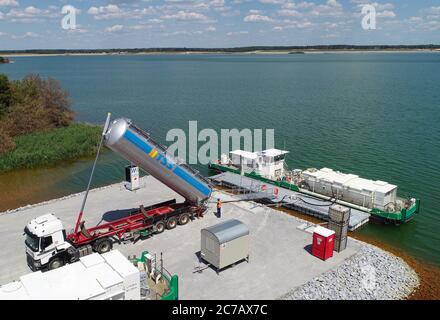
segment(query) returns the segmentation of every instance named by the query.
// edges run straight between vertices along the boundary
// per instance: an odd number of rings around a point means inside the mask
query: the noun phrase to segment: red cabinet
[[[334,244],[335,232],[320,226],[315,228],[313,235],[312,254],[315,256],[323,260],[327,260],[333,256]]]

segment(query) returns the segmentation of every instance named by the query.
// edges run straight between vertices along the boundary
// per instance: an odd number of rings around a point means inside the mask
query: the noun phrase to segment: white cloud
[[[344,15],[344,13],[343,8],[341,4],[335,0],[328,0],[325,5],[319,5],[315,6],[315,5],[311,6],[312,9],[311,14],[315,16],[321,16],[340,17]]]
[[[421,10],[422,14],[429,16],[439,16],[440,14],[440,6],[434,7],[436,6],[434,6]]]
[[[110,27],[107,27],[105,30],[105,32],[110,33],[112,33],[120,31],[124,29],[124,26],[119,24],[115,25],[114,25]]]
[[[14,0],[0,0],[0,6],[7,6],[14,7],[19,6],[19,5],[18,1]]]
[[[296,10],[288,9],[283,9],[278,11],[278,15],[281,16],[298,17],[302,16],[302,14]]]
[[[435,31],[440,30],[440,21],[430,21],[428,22],[424,25],[425,29],[432,31]]]
[[[362,15],[362,10],[365,5],[371,5],[375,7],[377,17],[384,18],[395,18],[396,16],[395,12],[393,10],[395,6],[391,3],[386,3],[370,2],[367,0],[352,0],[350,1],[357,4],[357,12],[355,12],[353,16],[358,18],[363,16]]]
[[[415,17],[411,17],[409,20],[409,21],[414,22],[419,22],[423,21],[423,18],[414,16]]]
[[[191,12],[179,11],[178,13],[172,14],[162,16],[163,19],[173,20],[188,21],[209,21],[210,19],[206,16],[200,13],[195,12]]]
[[[118,19],[122,18],[127,19],[139,19],[146,15],[150,15],[156,13],[156,9],[152,6],[140,9],[138,8],[134,9],[120,8],[119,6],[112,4],[108,4],[110,5],[97,7],[93,6],[89,8],[87,12],[95,18],[93,19],[99,20]]]
[[[56,18],[61,16],[61,14],[58,10],[50,9],[52,8],[44,9],[40,9],[33,6],[29,6],[23,9],[19,8],[13,8],[4,16],[14,22],[32,22],[41,20],[47,18]]]
[[[327,3],[328,6],[335,7],[339,7],[342,5],[336,0],[328,0]]]
[[[148,25],[142,24],[139,24],[131,26],[130,25],[129,29],[136,30],[143,30],[149,27]]]
[[[316,5],[312,2],[310,2],[304,1],[296,5],[296,8],[302,9],[306,9],[311,8],[315,6]]]
[[[440,6],[433,6],[426,8],[419,10],[419,15],[410,17],[410,18],[403,21],[403,22],[408,24],[412,31],[421,30],[424,32],[428,31],[437,32],[440,28]]]
[[[33,38],[38,37],[40,36],[36,33],[32,32],[26,32],[24,36],[24,37]]]
[[[311,28],[315,26],[313,23],[306,19],[304,19],[300,21],[286,19],[280,22],[283,25],[278,25],[273,28],[273,30],[278,31],[282,31],[288,29],[300,29]]]
[[[221,15],[225,17],[230,17],[239,16],[240,14],[240,10],[234,10],[230,11],[222,12]]]
[[[88,14],[94,15],[99,14],[99,9],[96,7],[90,7],[88,10]]]
[[[212,0],[210,3],[210,5],[218,7],[223,6],[224,6],[225,2],[224,0]]]
[[[101,15],[99,16],[103,17],[101,16],[106,16],[110,17],[111,16],[118,17],[124,12],[116,5],[110,4],[106,6],[94,7],[94,6],[89,8],[88,13],[95,16]]]
[[[393,11],[385,10],[386,11],[379,12],[377,13],[377,17],[388,18],[392,18],[396,17],[396,15]]]
[[[34,15],[40,14],[41,12],[41,10],[36,8],[32,6],[28,6],[30,7],[26,7],[24,11],[25,14]]]
[[[254,14],[252,14],[247,16],[242,20],[245,22],[269,22],[273,20],[269,17],[264,15]]]
[[[351,2],[357,4],[357,7],[361,8],[365,5],[371,5],[375,7],[377,11],[390,10],[394,9],[394,4],[390,3],[385,3],[371,2],[371,0],[351,0]]]
[[[285,0],[260,0],[258,1],[264,4],[281,4],[285,2]]]

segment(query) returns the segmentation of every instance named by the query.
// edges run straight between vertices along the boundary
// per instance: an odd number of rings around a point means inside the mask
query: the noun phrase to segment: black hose
[[[320,207],[330,206],[336,203],[337,200],[336,199],[328,204],[316,204],[310,203],[299,197],[295,197],[298,199],[307,204]]]

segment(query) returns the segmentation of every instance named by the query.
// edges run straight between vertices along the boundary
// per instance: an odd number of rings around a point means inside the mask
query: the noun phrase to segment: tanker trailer
[[[52,214],[47,214],[32,220],[25,228],[26,240],[26,252],[28,264],[33,271],[40,270],[55,269],[67,263],[77,262],[79,258],[92,252],[105,253],[112,249],[114,240],[118,241],[148,237],[153,234],[162,232],[166,229],[174,229],[177,224],[184,225],[196,214],[200,216],[206,209],[206,204],[212,191],[207,180],[196,171],[166,153],[166,149],[154,141],[149,135],[133,125],[129,119],[117,119],[110,124],[110,113],[103,131],[102,142],[114,151],[141,168],[185,198],[185,203],[176,203],[176,199],[146,207],[142,206],[127,216],[89,228],[84,227],[86,222],[82,220],[84,207],[97,158],[94,164],[87,189],[74,231],[68,235],[61,221]]]

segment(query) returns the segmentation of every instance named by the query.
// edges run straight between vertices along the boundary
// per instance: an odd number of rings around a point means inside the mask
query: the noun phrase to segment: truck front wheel
[[[64,264],[64,260],[60,258],[55,258],[50,261],[48,266],[49,270],[51,270],[59,268],[63,266]]]
[[[112,241],[108,238],[97,239],[93,246],[93,250],[101,254],[105,253],[111,250],[112,248]]]

